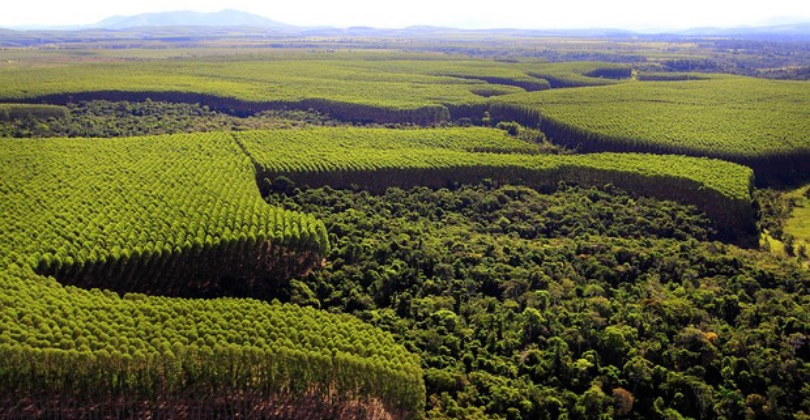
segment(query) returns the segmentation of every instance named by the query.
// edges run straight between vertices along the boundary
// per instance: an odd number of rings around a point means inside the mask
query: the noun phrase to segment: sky
[[[698,27],[729,27],[745,25],[758,26],[775,23],[793,23],[810,20],[810,1],[792,0],[747,1],[743,0],[685,0],[671,1],[635,0],[410,0],[403,1],[361,0],[288,0],[283,1],[231,0],[140,0],[136,2],[107,0],[27,0],[7,2],[0,14],[0,28],[30,25],[74,25],[91,24],[114,15],[132,15],[150,12],[185,10],[212,12],[224,9],[236,9],[260,15],[278,21],[299,26],[369,26],[383,28],[399,28],[414,25],[448,26],[463,28],[527,28],[531,29],[592,28],[617,28],[637,30],[664,29],[682,29]]]

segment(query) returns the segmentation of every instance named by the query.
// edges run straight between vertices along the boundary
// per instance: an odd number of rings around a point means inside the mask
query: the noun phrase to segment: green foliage
[[[149,100],[141,102],[131,102],[85,101],[67,104],[65,115],[60,116],[42,115],[38,114],[26,119],[17,119],[3,123],[3,119],[0,115],[0,136],[20,138],[27,137],[37,138],[46,137],[122,137],[167,134],[177,134],[187,132],[200,132],[301,127],[311,125],[340,125],[341,123],[316,112],[300,110],[273,110],[260,112],[245,117],[241,117],[213,110],[206,105],[162,102]]]
[[[563,63],[515,63],[419,55],[355,54],[278,54],[255,57],[203,58],[185,60],[109,63],[72,63],[57,67],[37,66],[32,68],[0,70],[5,83],[0,88],[0,100],[49,99],[57,103],[80,99],[142,100],[151,99],[205,104],[214,109],[246,114],[262,110],[283,108],[314,109],[345,121],[434,125],[453,119],[480,120],[488,109],[494,121],[516,121],[533,128],[542,123],[543,131],[557,142],[591,151],[659,152],[717,157],[753,166],[763,180],[795,181],[806,176],[802,166],[808,155],[806,113],[808,98],[806,84],[716,75],[680,82],[630,82],[631,69],[625,65],[591,62]],[[552,87],[597,86],[580,89],[545,89],[549,80]]]
[[[55,119],[61,119],[66,117],[68,113],[66,108],[61,106],[49,105],[14,104],[6,104],[0,103],[0,122],[17,120],[46,119],[52,118]]]
[[[758,230],[761,232],[768,232],[768,234],[776,239],[781,240],[785,239],[784,229],[784,225],[791,213],[791,203],[779,191],[771,189],[759,189],[754,192],[754,197],[758,212]]]
[[[317,296],[324,310],[352,313],[393,334],[397,341],[420,355],[426,383],[429,419],[467,418],[578,419],[602,418],[671,419],[794,418],[810,397],[810,371],[805,361],[810,350],[807,296],[810,274],[798,265],[764,253],[713,242],[711,223],[693,209],[673,202],[633,198],[621,190],[566,187],[549,194],[509,185],[500,187],[463,187],[456,190],[419,188],[405,191],[393,187],[380,196],[363,191],[312,189],[290,195],[270,194],[270,203],[318,214],[333,236],[328,268],[302,279]]]
[[[123,412],[146,419],[189,416],[164,410],[193,401],[214,417],[275,417],[281,405],[320,399],[329,409],[309,416],[336,417],[347,407],[379,404],[396,418],[442,418],[561,419],[658,418],[662,419],[803,418],[810,409],[807,273],[795,264],[709,240],[751,224],[751,169],[719,160],[633,154],[543,155],[541,127],[552,139],[587,150],[644,151],[713,156],[800,173],[807,153],[805,85],[718,76],[701,80],[637,83],[629,66],[598,63],[500,62],[425,55],[295,53],[221,58],[80,63],[0,69],[0,100],[66,102],[93,99],[131,100],[136,102],[83,104],[79,120],[54,107],[0,105],[0,119],[14,119],[0,135],[52,133],[105,135],[267,127],[261,116],[238,122],[232,116],[288,108],[265,117],[333,123],[304,111],[311,108],[343,121],[436,125],[451,119],[501,128],[403,130],[324,128],[105,139],[0,140],[0,407],[50,418],[68,411],[87,418],[114,418]],[[279,297],[297,305],[228,298],[182,299],[112,291],[164,292],[207,291],[212,281],[227,285],[227,296]],[[242,286],[266,283],[274,288],[267,296]],[[580,87],[546,92],[550,87]]]
[[[465,128],[413,129],[398,130],[374,128],[340,127],[327,127],[301,130],[254,131],[234,133],[237,139],[246,147],[249,155],[262,165],[268,165],[273,162],[290,167],[290,171],[295,171],[295,166],[304,167],[313,163],[326,163],[325,169],[335,164],[327,160],[331,157],[349,153],[361,155],[375,149],[383,153],[389,151],[398,153],[412,150],[439,149],[474,152],[536,154],[538,150],[535,144],[507,135],[502,131],[477,127]],[[293,162],[294,158],[302,163],[296,166]],[[310,150],[309,154],[299,155],[305,150]],[[370,155],[369,161],[376,158]]]
[[[547,80],[552,88],[561,88],[608,85],[619,83],[619,79],[630,79],[632,69],[626,64],[574,61],[572,62],[523,65],[529,75],[542,79]]]
[[[62,287],[23,268],[9,268],[0,273],[0,286],[4,292],[0,298],[0,404],[6,407],[24,399],[54,404],[61,401],[64,407],[103,404],[101,409],[114,409],[110,401],[129,402],[140,410],[154,402],[187,404],[189,396],[200,407],[222,400],[222,410],[243,410],[248,402],[260,407],[270,398],[278,397],[293,401],[299,396],[314,395],[334,403],[355,398],[378,398],[393,410],[402,410],[417,418],[424,405],[424,390],[417,358],[392,341],[390,336],[349,316],[337,316],[307,308],[241,299],[187,300],[131,294],[120,297],[113,293]],[[245,394],[253,400],[244,402]]]
[[[70,99],[142,100],[146,98],[195,103],[201,102],[214,108],[247,111],[283,107],[312,108],[344,120],[407,123],[428,125],[466,116],[467,110],[485,107],[489,97],[521,92],[546,89],[551,86],[545,76],[577,85],[598,85],[617,81],[598,77],[599,70],[617,66],[601,63],[579,63],[527,64],[465,59],[445,56],[416,55],[356,54],[274,54],[258,56],[231,57],[227,60],[204,58],[185,60],[158,60],[105,63],[76,62],[59,66],[0,70],[0,77],[5,81],[0,88],[0,100],[27,100],[46,97],[64,102]],[[595,78],[584,75],[594,72]]]
[[[525,152],[532,148],[527,144],[507,137],[501,132],[482,129],[450,129],[410,131],[372,130],[352,128],[326,128],[311,130],[235,133],[238,139],[262,170],[262,177],[272,178],[283,175],[300,185],[344,187],[355,185],[381,192],[391,186],[410,187],[420,185],[439,187],[455,183],[475,183],[488,177],[503,183],[520,182],[533,187],[550,188],[562,182],[596,185],[613,184],[633,191],[639,194],[678,200],[697,205],[725,226],[745,230],[752,224],[750,198],[752,175],[750,169],[726,162],[677,156],[664,156],[629,154],[553,155],[534,155],[511,153],[474,153],[469,150]]]
[[[707,80],[711,78],[705,74],[697,73],[689,73],[667,72],[653,72],[645,71],[639,73],[637,76],[637,80],[648,81],[676,81],[699,80]]]
[[[328,244],[320,242],[319,232],[325,228],[308,216],[265,206],[254,184],[254,168],[228,133],[147,137],[108,140],[56,139],[34,142],[23,140],[2,140],[2,200],[0,206],[6,239],[2,243],[3,254],[20,253],[32,256],[59,257],[65,270],[72,269],[65,258],[79,258],[85,264],[126,260],[137,246],[144,259],[190,252],[193,244],[208,240],[223,247],[244,242],[250,233],[259,241],[303,251],[323,252]],[[285,235],[281,226],[294,226],[303,236],[296,241]],[[3,267],[12,261],[4,260]]]
[[[32,271],[56,275],[60,279],[101,279],[103,288],[140,291],[145,281],[160,279],[181,288],[191,288],[199,281],[190,265],[203,263],[202,269],[235,272],[253,258],[268,261],[274,254],[289,255],[286,264],[305,265],[303,256],[314,255],[317,265],[329,248],[325,227],[311,216],[266,205],[256,187],[254,166],[227,132],[119,139],[2,140],[0,151],[0,251],[0,406],[31,397],[89,406],[110,401],[182,401],[192,395],[199,401],[215,401],[219,393],[254,396],[258,400],[311,393],[331,402],[346,398],[372,398],[412,416],[418,416],[424,404],[424,387],[416,358],[386,335],[350,317],[330,315],[289,305],[281,306],[251,300],[219,299],[203,301],[114,293],[65,287]],[[239,407],[237,399],[227,402],[228,407]],[[297,295],[306,299],[306,284]],[[162,290],[159,283],[149,288]]]
[[[757,162],[764,166],[769,158],[795,159],[798,163],[810,153],[809,120],[807,110],[810,105],[810,89],[806,83],[766,80],[726,76],[715,76],[707,80],[676,82],[627,83],[607,87],[557,90],[510,95],[497,98],[498,102],[535,107],[542,115],[542,128],[551,139],[572,146],[578,146],[591,151],[648,151],[709,156],[745,163]],[[806,172],[803,167],[779,167],[781,163],[773,162],[773,170]]]

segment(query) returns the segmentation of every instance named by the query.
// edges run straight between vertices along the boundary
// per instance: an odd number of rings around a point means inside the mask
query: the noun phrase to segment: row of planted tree
[[[297,247],[300,238],[285,245],[276,245],[274,240],[260,240],[252,237],[248,239],[224,241],[215,245],[209,243],[202,245],[197,243],[186,249],[177,248],[167,251],[162,250],[132,256],[127,252],[123,255],[91,261],[77,261],[69,256],[64,259],[46,257],[40,260],[36,269],[39,274],[56,277],[63,284],[89,288],[100,288],[123,292],[138,292],[168,296],[197,297],[237,296],[269,299],[278,296],[278,291],[286,285],[290,278],[302,275],[321,266],[324,255],[321,251],[307,250],[307,246]],[[289,233],[288,238],[298,238],[298,233]]]
[[[418,368],[406,367],[395,370],[357,356],[296,348],[264,348],[237,346],[189,347],[165,345],[162,351],[148,354],[99,351],[91,353],[72,350],[30,348],[24,345],[0,345],[0,414],[6,419],[65,418],[69,419],[160,418],[164,419],[181,418],[341,418],[346,419],[379,418],[410,419],[419,417],[424,403],[424,387]]]
[[[757,184],[761,186],[793,185],[806,181],[809,176],[805,166],[810,157],[810,147],[761,155],[741,155],[732,151],[718,150],[714,152],[709,152],[673,142],[668,144],[655,143],[639,139],[613,137],[600,134],[546,117],[538,117],[539,127],[555,143],[583,152],[594,153],[598,152],[647,153],[659,153],[683,155],[699,157],[711,156],[745,165],[753,169],[756,174]],[[528,123],[535,121],[531,118],[512,116],[503,118]]]
[[[35,143],[27,140],[2,140],[0,247],[0,408],[1,418],[298,418],[298,402],[311,406],[314,417],[362,418],[369,414],[404,419],[423,412],[424,390],[418,360],[384,333],[353,318],[247,299],[178,299],[164,296],[207,297],[235,296],[271,299],[288,278],[320,266],[329,246],[324,225],[313,217],[264,204],[255,183],[254,165],[228,133],[115,139],[50,139]],[[121,298],[115,291],[157,295],[129,294]]]
[[[697,206],[724,227],[729,237],[744,238],[753,233],[753,216],[751,204],[752,172],[748,168],[722,161],[684,157],[610,153],[568,156],[546,155],[531,155],[520,153],[475,153],[457,143],[427,142],[414,146],[384,141],[392,136],[383,130],[364,133],[379,138],[377,142],[348,146],[339,138],[348,132],[344,129],[322,129],[310,132],[304,131],[295,134],[300,140],[290,142],[285,134],[270,132],[254,132],[235,136],[257,164],[259,185],[266,186],[265,177],[271,181],[282,175],[301,185],[346,188],[356,186],[379,192],[393,186],[408,188],[418,186],[442,187],[453,184],[474,184],[487,177],[503,183],[520,183],[540,189],[551,189],[561,182],[591,186],[615,185],[639,195],[675,200]],[[486,143],[478,142],[478,148]]]

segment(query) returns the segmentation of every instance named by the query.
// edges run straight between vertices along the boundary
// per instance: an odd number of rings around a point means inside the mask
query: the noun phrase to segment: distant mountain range
[[[224,10],[219,12],[208,13],[189,11],[183,11],[152,13],[148,13],[131,16],[116,16],[105,19],[93,25],[92,28],[109,29],[125,29],[139,27],[189,26],[249,27],[281,29],[292,29],[296,27],[253,14],[235,10]]]
[[[148,13],[131,16],[114,16],[91,25],[50,27],[44,26],[34,26],[11,28],[16,30],[46,32],[51,36],[56,32],[63,33],[67,36],[73,32],[89,34],[95,31],[125,31],[136,36],[148,37],[155,33],[180,33],[198,35],[220,28],[236,28],[254,35],[264,33],[304,36],[347,36],[406,37],[425,37],[442,36],[463,33],[522,36],[624,37],[638,35],[671,35],[684,37],[717,36],[731,36],[743,38],[795,38],[803,40],[810,40],[810,22],[799,23],[776,21],[767,26],[722,28],[710,27],[671,31],[660,31],[650,30],[639,32],[621,29],[600,28],[584,29],[463,29],[427,26],[414,26],[398,29],[363,27],[337,28],[333,27],[305,27],[290,25],[253,14],[236,10],[224,10],[219,12],[207,13],[191,11]],[[9,35],[9,31],[0,29],[0,37]]]
[[[704,28],[695,28],[673,32],[674,34],[683,35],[710,36],[752,35],[772,34],[775,35],[810,35],[810,22],[804,23],[786,24],[765,26],[751,27],[746,26],[742,27],[722,28],[716,28],[712,27]]]

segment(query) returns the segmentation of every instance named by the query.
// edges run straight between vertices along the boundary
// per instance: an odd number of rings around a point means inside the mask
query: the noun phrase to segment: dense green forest
[[[807,154],[810,147],[807,83],[717,74],[747,57],[702,59],[680,52],[651,52],[631,60],[546,62],[530,54],[484,60],[502,41],[492,40],[466,55],[446,54],[473,47],[448,41],[445,52],[374,50],[241,49],[0,50],[0,131],[0,418],[29,419],[343,419],[794,420],[810,420],[810,225]],[[583,41],[578,52],[557,46],[563,56],[624,57]]]
[[[342,125],[340,121],[310,110],[274,110],[261,112],[242,118],[213,110],[204,105],[148,101],[142,102],[122,102],[95,101],[71,103],[64,107],[47,107],[43,109],[41,105],[7,105],[8,110],[19,109],[17,118],[2,118],[2,105],[0,105],[0,137],[29,138],[56,137],[120,137],[198,132],[286,128],[321,125]],[[62,111],[54,114],[53,108]]]
[[[421,356],[429,398],[428,411],[431,418],[583,419],[792,418],[799,412],[810,413],[808,394],[808,292],[810,274],[794,263],[713,241],[717,228],[694,208],[655,199],[634,199],[619,189],[564,187],[548,195],[527,188],[487,184],[454,190],[419,188],[408,190],[392,189],[381,195],[327,188],[272,193],[267,198],[270,203],[319,215],[330,231],[333,245],[328,268],[292,284],[290,301],[333,311],[353,313],[370,323],[393,333],[398,341]]]

